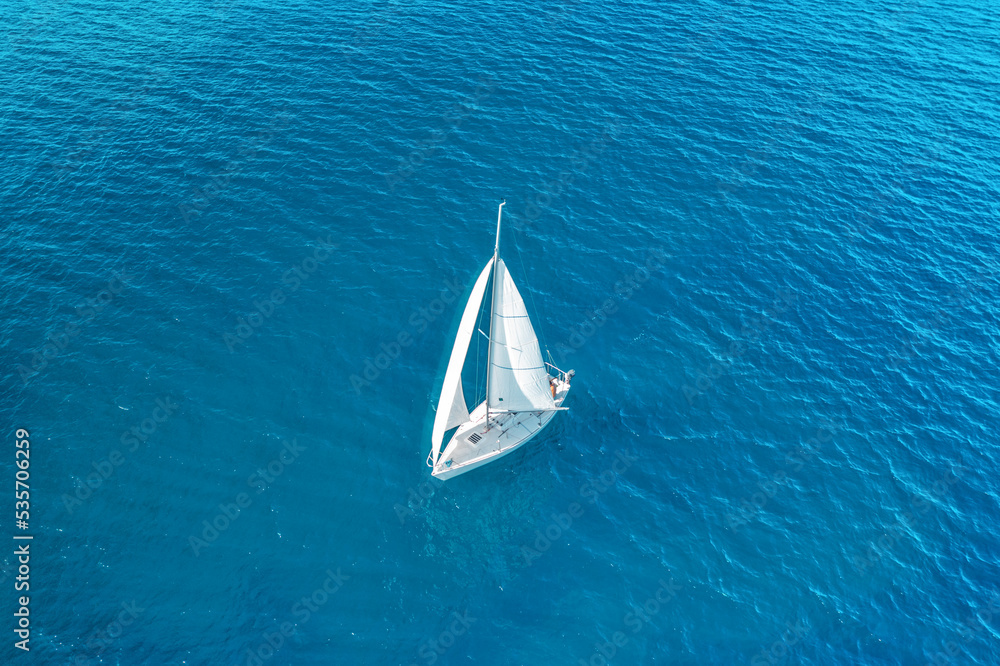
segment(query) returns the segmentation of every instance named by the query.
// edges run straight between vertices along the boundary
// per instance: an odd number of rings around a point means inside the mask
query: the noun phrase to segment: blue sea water
[[[54,664],[936,664],[1000,664],[1000,580],[998,576],[998,216],[1000,212],[1000,24],[990,4],[971,1],[595,3],[384,1],[363,4],[42,0],[2,3],[0,238],[3,457],[2,663]],[[577,372],[566,412],[521,452],[441,485],[424,465],[436,399],[464,296],[492,251],[496,205],[508,200],[501,250],[558,365]],[[30,654],[15,648],[15,534],[30,534]],[[15,432],[30,431],[30,528],[14,527]]]

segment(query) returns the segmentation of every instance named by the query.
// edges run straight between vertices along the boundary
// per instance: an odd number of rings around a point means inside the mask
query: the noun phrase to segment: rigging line
[[[485,345],[487,346],[487,358],[482,358],[482,354],[479,355],[479,360],[483,365],[482,386],[477,397],[476,405],[486,400],[489,392],[489,378],[490,374],[489,361],[489,353],[491,350],[491,342],[488,335],[482,334],[486,339]],[[486,293],[490,294],[491,296],[483,299],[480,309],[478,330],[482,332],[483,325],[491,325],[492,300],[492,293],[494,278],[491,272],[487,285]]]
[[[520,230],[515,224],[515,233],[510,235],[514,241],[513,244],[517,253],[519,261],[522,267],[522,272],[525,277],[525,286],[528,292],[529,298],[535,319],[534,321],[541,325],[542,321],[539,315],[533,296],[533,291],[527,283],[527,273],[516,237]],[[543,330],[539,335],[539,331],[535,331],[536,337],[540,338],[542,343],[542,347],[548,351],[548,347]]]
[[[474,404],[478,404],[478,396],[480,383],[480,368],[481,364],[480,353],[480,340],[477,336],[476,362],[476,377],[475,390],[476,392]],[[478,327],[478,320],[477,322],[477,329]]]
[[[485,390],[481,390],[482,385],[480,371],[482,364],[481,352],[480,347],[481,340],[477,335],[477,349],[476,356],[477,360],[476,383],[475,389],[476,393],[474,405],[478,405],[481,401],[485,399]],[[477,322],[477,327],[481,332],[482,321],[484,317],[484,313],[485,297],[480,304],[479,312]],[[485,378],[482,382],[485,383]]]

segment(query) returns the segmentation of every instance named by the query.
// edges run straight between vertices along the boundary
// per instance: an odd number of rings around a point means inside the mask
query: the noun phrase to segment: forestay
[[[491,366],[489,376],[489,409],[500,411],[520,411],[547,410],[555,407],[549,384],[549,377],[543,362],[537,337],[534,331],[521,296],[510,276],[502,259],[497,259],[494,280],[494,297],[491,333]]]

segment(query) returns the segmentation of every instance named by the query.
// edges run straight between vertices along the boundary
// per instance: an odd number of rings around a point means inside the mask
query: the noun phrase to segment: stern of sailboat
[[[546,427],[558,411],[566,410],[563,404],[571,387],[570,382],[575,374],[573,370],[566,372],[556,369],[556,376],[549,375],[553,387],[554,409],[532,411],[492,413],[487,417],[485,401],[471,411],[469,421],[458,427],[442,453],[437,464],[432,466],[432,475],[443,480],[469,471],[512,452],[528,442]]]

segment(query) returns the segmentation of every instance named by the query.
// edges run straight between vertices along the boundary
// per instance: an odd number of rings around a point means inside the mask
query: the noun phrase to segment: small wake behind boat
[[[463,314],[445,376],[432,431],[432,446],[427,462],[436,478],[445,479],[467,472],[499,458],[520,447],[540,432],[562,408],[575,371],[563,372],[550,363],[543,362],[538,341],[520,294],[498,253],[503,202],[498,214],[495,252],[478,277]],[[488,283],[492,283],[485,400],[470,412],[465,399],[461,375]],[[445,432],[458,426],[442,452],[441,447]],[[547,368],[551,368],[556,374],[550,375]]]

